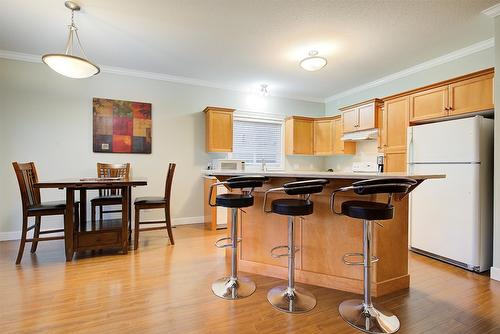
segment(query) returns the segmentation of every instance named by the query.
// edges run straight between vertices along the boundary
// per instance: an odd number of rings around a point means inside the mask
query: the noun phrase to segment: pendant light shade
[[[305,58],[300,62],[300,66],[304,69],[308,71],[316,71],[321,69],[325,66],[326,66],[327,62],[326,58],[318,56],[318,52],[314,50],[309,52],[309,57]]]
[[[64,76],[71,78],[87,78],[97,74],[100,72],[99,67],[88,60],[79,38],[78,34],[78,30],[74,22],[74,11],[80,11],[80,6],[71,1],[66,1],[65,6],[71,10],[71,23],[69,26],[69,33],[66,46],[66,50],[64,54],[47,54],[42,57],[42,61],[50,67],[54,71]],[[74,37],[76,37],[76,41],[84,57],[80,57],[73,55],[73,47]]]
[[[51,69],[64,76],[72,78],[87,78],[97,74],[100,72],[100,68],[83,58],[77,57],[72,55],[62,54],[47,54],[42,57],[43,62],[48,65]]]

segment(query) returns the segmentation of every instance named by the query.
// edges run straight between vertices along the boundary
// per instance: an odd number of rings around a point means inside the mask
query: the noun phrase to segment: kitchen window
[[[254,118],[239,118],[235,117],[233,124],[233,152],[228,154],[228,158],[233,159],[244,160],[247,167],[260,167],[264,159],[267,168],[272,169],[283,169],[283,162],[284,158],[283,153],[283,121],[279,120],[275,120]]]

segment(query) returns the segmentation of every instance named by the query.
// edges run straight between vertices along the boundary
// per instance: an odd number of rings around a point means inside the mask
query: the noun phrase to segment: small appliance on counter
[[[211,165],[211,169],[220,170],[229,170],[244,171],[245,169],[245,161],[241,160],[233,159],[217,159],[213,161]]]

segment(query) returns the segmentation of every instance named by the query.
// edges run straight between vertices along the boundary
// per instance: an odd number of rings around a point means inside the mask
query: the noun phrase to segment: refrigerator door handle
[[[409,126],[408,131],[407,146],[408,158],[407,160],[408,164],[412,164],[414,162],[413,157],[413,128]]]

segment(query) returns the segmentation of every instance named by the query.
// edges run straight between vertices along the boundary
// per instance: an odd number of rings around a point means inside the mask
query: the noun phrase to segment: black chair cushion
[[[218,206],[232,208],[251,207],[254,203],[254,197],[250,195],[246,195],[233,193],[226,193],[217,195],[216,200],[216,205]]]
[[[43,202],[39,204],[28,207],[28,212],[30,213],[34,213],[42,211],[51,210],[59,210],[57,211],[64,210],[66,207],[66,202],[64,201],[46,201],[48,202]]]
[[[313,202],[304,200],[305,199],[298,199],[288,198],[286,199],[278,199],[271,202],[271,208],[272,212],[278,214],[282,215],[295,216],[299,216],[308,215],[313,213]]]
[[[134,204],[165,204],[166,202],[167,201],[163,198],[165,197],[139,197],[135,199]]]
[[[92,199],[91,198],[91,203],[96,202],[102,202],[109,203],[107,202],[113,203],[117,203],[121,204],[122,198],[122,196],[120,195],[110,195],[108,196],[99,196]]]
[[[370,220],[387,220],[393,218],[393,205],[388,206],[387,203],[383,203],[366,201],[347,201],[343,202],[341,206],[342,214],[354,218]]]
[[[227,184],[227,186],[233,189],[252,188],[262,187],[263,183],[267,181],[270,178],[263,176],[255,175],[252,175],[248,176],[239,176],[230,178],[226,180]]]

